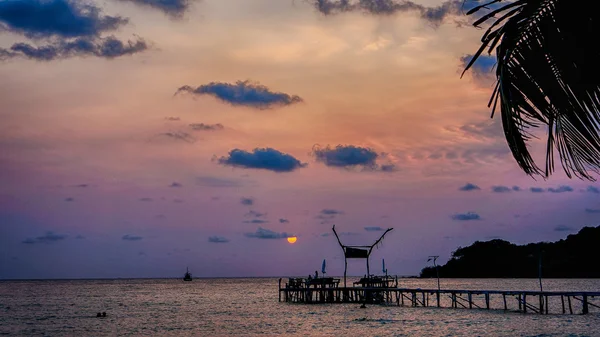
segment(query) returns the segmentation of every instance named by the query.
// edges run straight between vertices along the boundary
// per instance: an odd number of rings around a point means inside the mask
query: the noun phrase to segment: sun
[[[292,244],[296,242],[297,241],[297,237],[293,236],[294,237],[288,237],[287,240],[290,244]]]

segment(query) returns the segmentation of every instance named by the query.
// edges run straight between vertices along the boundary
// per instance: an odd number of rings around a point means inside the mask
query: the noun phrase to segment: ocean
[[[407,307],[369,305],[362,310],[358,304],[315,304],[311,305],[278,303],[278,278],[232,279],[195,279],[191,282],[174,279],[0,281],[0,335],[19,336],[275,336],[480,336],[600,336],[600,310],[591,306],[589,315],[526,314],[496,310]],[[538,279],[441,279],[443,289],[520,290],[539,290]],[[544,291],[600,291],[600,280],[573,280],[549,279],[543,281]],[[399,279],[399,286],[410,288],[436,288],[436,279]],[[550,312],[560,313],[560,303],[551,303]],[[501,308],[500,298],[492,301],[492,307]],[[106,312],[107,318],[96,318],[97,312]],[[509,300],[509,308],[516,308],[516,300]],[[580,312],[580,305],[573,302],[575,311]],[[600,298],[594,298],[591,303],[600,304]]]

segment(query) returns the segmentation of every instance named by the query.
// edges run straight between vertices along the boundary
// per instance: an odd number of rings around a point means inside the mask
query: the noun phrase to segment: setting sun
[[[289,237],[288,236],[287,241],[292,244],[296,242],[297,241],[297,237],[293,236],[295,237]]]

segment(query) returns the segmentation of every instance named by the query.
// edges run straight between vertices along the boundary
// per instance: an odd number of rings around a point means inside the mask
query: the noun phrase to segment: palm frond
[[[477,26],[486,22],[490,23],[481,40],[482,44],[465,69],[465,73],[484,51],[489,53],[495,49],[497,60],[496,75],[497,83],[488,106],[492,107],[492,118],[498,105],[501,111],[504,133],[510,149],[519,166],[530,176],[539,175],[547,177],[554,171],[554,150],[558,152],[563,169],[569,177],[575,176],[582,179],[595,180],[591,174],[600,172],[600,47],[596,41],[600,31],[600,14],[580,1],[568,0],[515,0],[493,10],[487,6],[499,3],[504,0],[489,1],[469,11],[468,15],[483,10],[490,11],[473,24]],[[547,126],[547,138],[545,170],[539,167],[530,154],[528,144],[533,136],[532,130],[541,126]]]

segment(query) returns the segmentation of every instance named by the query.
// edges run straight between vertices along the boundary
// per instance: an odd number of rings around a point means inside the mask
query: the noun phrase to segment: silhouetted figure
[[[313,278],[317,279],[318,277],[318,271],[315,271],[315,277]]]
[[[309,280],[307,281],[311,281],[312,279],[312,275],[309,275],[307,279]]]
[[[96,317],[102,317],[102,316],[100,312],[98,312]]]
[[[106,317],[106,312],[102,312],[102,317]]]

